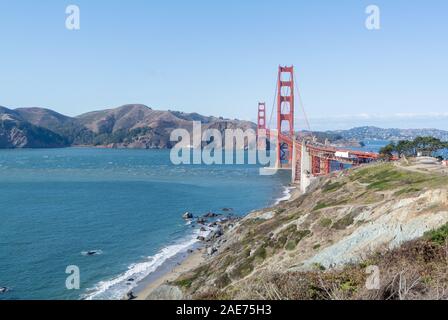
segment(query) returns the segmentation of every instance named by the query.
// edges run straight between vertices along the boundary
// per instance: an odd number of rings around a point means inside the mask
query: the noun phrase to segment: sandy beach
[[[136,300],[148,300],[149,295],[156,289],[160,286],[169,282],[176,280],[179,276],[200,266],[204,260],[204,249],[200,249],[188,255],[187,258],[169,272],[150,283],[142,290],[138,294]]]

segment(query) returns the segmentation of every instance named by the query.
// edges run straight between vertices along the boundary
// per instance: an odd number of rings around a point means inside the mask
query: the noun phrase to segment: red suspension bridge
[[[276,145],[277,158],[276,169],[288,169],[292,171],[292,182],[301,184],[301,189],[305,191],[315,177],[327,175],[334,171],[344,169],[346,165],[356,166],[378,160],[379,155],[376,153],[350,150],[331,146],[326,143],[318,143],[311,135],[305,135],[301,137],[295,133],[295,90],[294,67],[283,67],[279,67],[275,101],[271,113],[271,121],[274,114],[274,107],[276,103],[276,129],[269,129],[267,120],[266,103],[259,103],[258,110],[258,126],[257,135],[262,139],[258,139],[260,148],[264,148],[268,141],[272,144]],[[308,123],[304,109],[303,109],[305,121]],[[297,90],[300,103],[301,101],[299,91]],[[267,137],[264,140],[262,136]]]

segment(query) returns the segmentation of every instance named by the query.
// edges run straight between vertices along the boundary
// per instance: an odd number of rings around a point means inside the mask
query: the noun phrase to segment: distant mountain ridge
[[[257,125],[248,121],[225,119],[221,117],[205,116],[195,113],[187,113],[176,111],[164,111],[156,110],[141,104],[129,104],[117,108],[94,111],[74,117],[69,117],[46,108],[23,108],[11,109],[0,106],[0,148],[56,148],[72,146],[99,146],[113,148],[140,148],[144,149],[163,148],[172,148],[174,143],[170,141],[170,134],[175,129],[182,128],[192,132],[192,121],[201,121],[203,129],[216,129],[223,133],[227,129],[255,129]],[[367,126],[344,130],[317,132],[312,132],[318,139],[323,141],[327,139],[332,143],[341,144],[355,144],[360,141],[367,140],[411,140],[419,136],[432,136],[448,142],[448,131],[433,129],[387,129]]]
[[[394,128],[390,129],[386,129],[370,126],[365,126],[363,127],[358,127],[347,130],[326,131],[325,133],[331,135],[340,136],[344,139],[349,140],[349,139],[361,141],[364,140],[389,140],[393,141],[404,140],[412,140],[419,136],[431,136],[440,139],[444,141],[448,141],[448,131],[441,130],[437,129],[400,129]]]
[[[0,148],[52,148],[82,145],[101,146],[115,148],[170,148],[174,145],[170,140],[170,134],[175,129],[182,128],[192,132],[192,121],[201,121],[204,129],[214,128],[224,132],[225,129],[255,129],[255,124],[247,121],[226,119],[210,116],[205,116],[195,113],[185,113],[177,111],[164,111],[156,110],[140,104],[131,104],[116,108],[90,112],[74,117],[66,116],[49,109],[41,108],[24,108],[10,109],[0,106]]]

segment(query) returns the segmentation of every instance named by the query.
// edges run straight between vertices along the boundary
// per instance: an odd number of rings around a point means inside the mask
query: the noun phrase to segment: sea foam
[[[293,187],[284,187],[284,189],[282,193],[282,196],[276,200],[275,205],[278,205],[280,202],[290,200],[292,195],[291,193],[293,189],[296,189]]]
[[[146,261],[141,262],[130,265],[127,271],[112,279],[99,282],[95,287],[88,289],[86,293],[81,296],[82,299],[87,300],[119,300],[124,298],[126,294],[139,285],[139,283],[159,268],[169,259],[174,257],[179,254],[186,252],[199,242],[198,237],[202,236],[206,237],[210,231],[206,231],[194,230],[194,232],[177,243],[170,245],[162,249],[156,254],[147,258]],[[133,279],[133,281],[128,281],[129,279]]]

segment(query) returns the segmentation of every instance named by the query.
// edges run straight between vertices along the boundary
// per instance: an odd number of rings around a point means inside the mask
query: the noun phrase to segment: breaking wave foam
[[[276,200],[275,205],[278,205],[280,202],[289,200],[290,199],[292,195],[291,193],[294,188],[295,187],[284,187],[284,189],[281,197]]]
[[[86,294],[82,295],[81,299],[90,300],[118,300],[123,299],[128,292],[137,287],[140,282],[154,272],[160,267],[169,259],[174,257],[179,254],[183,253],[192,248],[194,244],[198,243],[197,236],[207,236],[207,232],[202,232],[196,229],[193,234],[187,237],[175,244],[165,247],[153,256],[148,257],[147,261],[133,264],[129,266],[127,271],[112,279],[99,282],[94,288],[88,289]],[[134,281],[127,281],[131,279]]]

